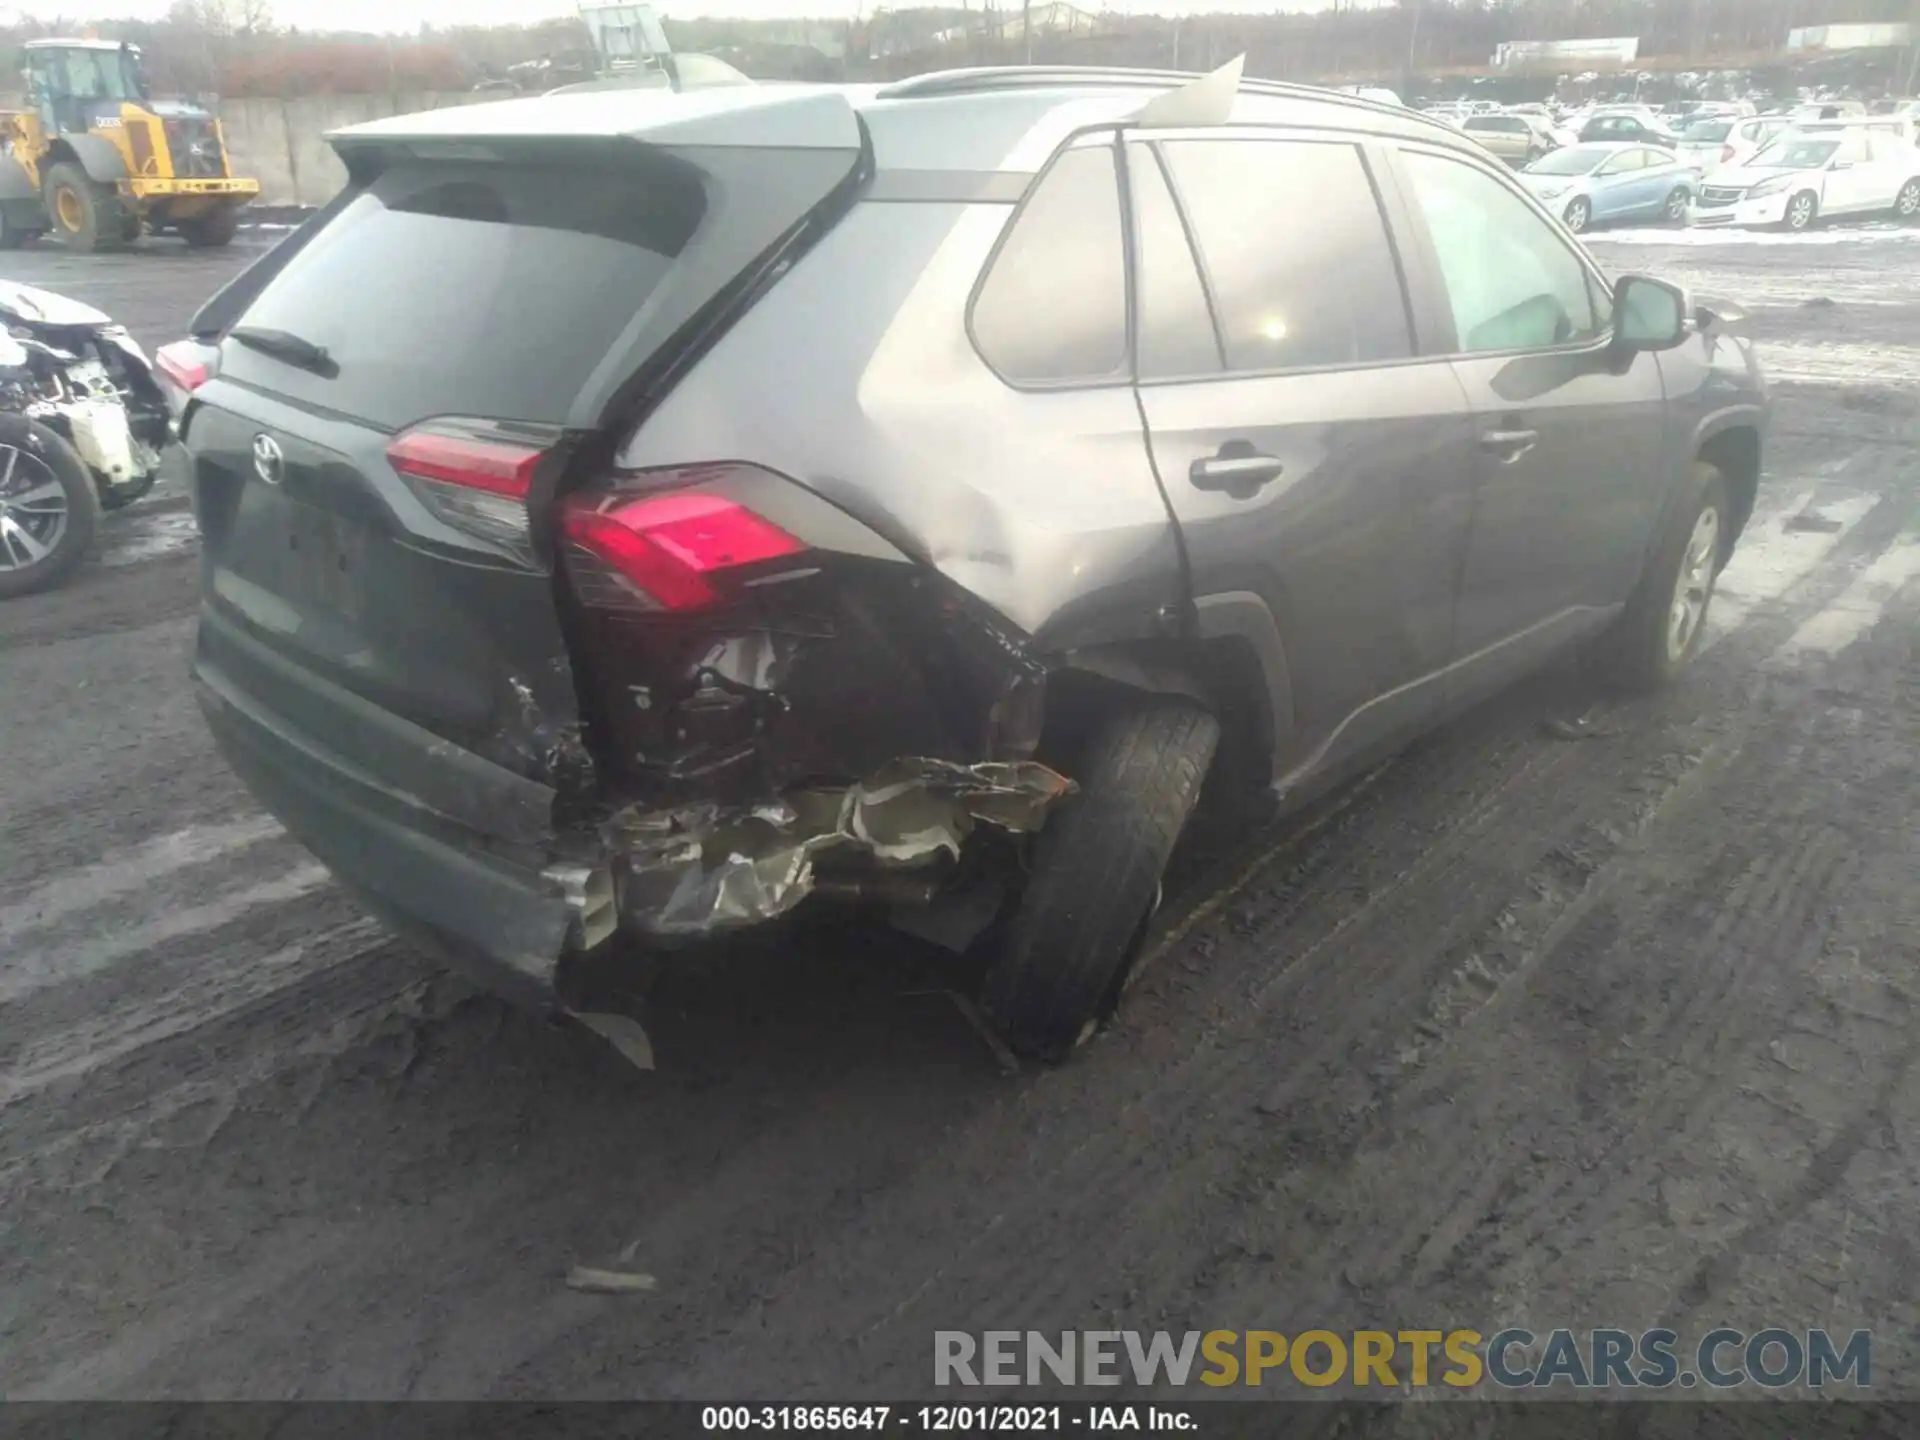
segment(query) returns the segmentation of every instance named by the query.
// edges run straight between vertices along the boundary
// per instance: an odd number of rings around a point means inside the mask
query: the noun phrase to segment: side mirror
[[[1674,284],[1647,276],[1629,274],[1618,279],[1614,292],[1615,320],[1615,349],[1627,354],[1671,350],[1683,344],[1688,334],[1688,320],[1694,308],[1686,292]]]

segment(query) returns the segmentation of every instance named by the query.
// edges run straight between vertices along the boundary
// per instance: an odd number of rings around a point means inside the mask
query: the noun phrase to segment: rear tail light
[[[747,506],[706,489],[723,481],[736,466],[706,465],[645,472],[646,490],[580,493],[567,497],[560,510],[560,531],[569,579],[582,602],[593,609],[686,613],[721,603],[723,576],[808,552],[808,546]],[[529,503],[536,471],[559,437],[556,431],[479,420],[443,418],[423,423],[397,436],[387,448],[387,459],[443,521],[530,566],[535,564]]]
[[[177,341],[160,347],[154,354],[154,368],[171,384],[189,395],[213,377],[214,367],[211,357],[218,353],[191,341]]]
[[[1720,160],[1722,164],[1729,164],[1734,160],[1736,153],[1735,147],[1731,145],[1725,145],[1721,151]]]
[[[724,596],[716,581],[732,572],[805,553],[808,546],[754,511],[726,497],[700,491],[676,490],[637,496],[574,495],[563,510],[561,531],[568,548],[569,575],[582,602],[592,608],[672,612],[696,611],[718,604]]]
[[[543,432],[537,437],[484,421],[434,420],[402,433],[387,447],[387,458],[394,471],[412,481],[417,491],[445,522],[502,549],[523,564],[533,564],[530,517],[527,502],[535,471],[556,436]]]

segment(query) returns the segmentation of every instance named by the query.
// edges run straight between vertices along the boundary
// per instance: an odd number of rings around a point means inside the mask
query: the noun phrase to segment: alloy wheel
[[[0,447],[0,571],[20,571],[42,563],[57,548],[69,524],[68,501],[63,487],[46,463],[32,454],[13,447]]]
[[[1670,607],[1667,644],[1669,659],[1676,662],[1685,656],[1697,637],[1706,615],[1714,582],[1721,517],[1716,509],[1709,505],[1701,511],[1682,556]]]
[[[1803,194],[1796,197],[1790,204],[1787,216],[1789,226],[1796,230],[1805,229],[1811,223],[1814,204],[1812,197]]]
[[[1903,218],[1911,218],[1920,213],[1920,181],[1910,181],[1899,193],[1896,202],[1896,213]]]

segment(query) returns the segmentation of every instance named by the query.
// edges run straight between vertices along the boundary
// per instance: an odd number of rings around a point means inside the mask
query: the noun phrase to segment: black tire
[[[138,235],[138,222],[112,187],[94,181],[76,164],[65,161],[48,168],[43,198],[52,229],[69,248],[82,253],[122,248]],[[63,210],[63,195],[74,199],[70,214]]]
[[[1680,186],[1671,192],[1664,203],[1662,215],[1665,222],[1671,225],[1685,225],[1687,221],[1691,192],[1684,186]]]
[[[1714,584],[1731,546],[1733,517],[1730,490],[1722,473],[1708,462],[1695,462],[1689,496],[1674,511],[1639,582],[1603,647],[1606,666],[1613,679],[1628,690],[1652,691],[1674,681],[1698,651],[1709,617]],[[1704,584],[1695,614],[1682,636],[1677,634],[1677,601],[1683,572],[1698,555],[1702,517],[1711,511],[1716,517],[1704,574],[1695,577]]]
[[[1563,214],[1563,221],[1569,230],[1576,234],[1584,233],[1591,225],[1591,203],[1584,197],[1576,197],[1566,208]]]
[[[1910,222],[1920,217],[1920,177],[1908,181],[1897,194],[1892,213],[1897,219]]]
[[[8,458],[13,459],[13,472],[0,489],[0,567],[0,600],[47,589],[59,583],[79,564],[93,541],[99,513],[94,481],[81,458],[63,438],[46,427],[18,415],[0,414],[0,475],[5,475]],[[32,558],[30,545],[20,539],[22,527],[35,543],[44,544],[52,528],[44,525],[46,515],[9,504],[9,500],[51,482],[59,485],[66,520],[43,557]]]
[[[195,248],[218,248],[230,244],[237,233],[239,218],[239,207],[227,206],[204,215],[182,220],[178,225],[179,232],[188,246]]]
[[[1030,877],[984,981],[983,1007],[1017,1053],[1048,1062],[1063,1059],[1116,1002],[1137,942],[1156,904],[1163,870],[1201,790],[1220,738],[1218,721],[1194,701],[1171,698],[1142,704],[1114,715],[1090,741],[1075,775],[1081,792],[1054,812],[1034,842]]]
[[[113,485],[103,485],[99,487],[100,508],[104,512],[112,512],[124,509],[147,495],[158,480],[158,470],[149,472],[142,478],[129,484]]]
[[[7,220],[3,209],[0,209],[0,250],[15,250],[20,248],[31,240],[38,232],[21,228]]]
[[[1781,227],[1791,232],[1800,232],[1809,229],[1819,217],[1819,199],[1812,191],[1800,191],[1790,198]]]

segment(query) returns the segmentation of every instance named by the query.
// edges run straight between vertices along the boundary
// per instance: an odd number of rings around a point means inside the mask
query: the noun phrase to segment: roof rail
[[[1039,65],[978,67],[931,72],[887,84],[876,93],[880,99],[930,98],[1015,90],[1074,86],[1159,88],[1186,85],[1204,78],[1200,72],[1124,67]],[[1451,127],[1410,107],[1317,86],[1243,76],[1238,90],[1248,94],[1336,103],[1372,112],[1425,121],[1445,131]]]

